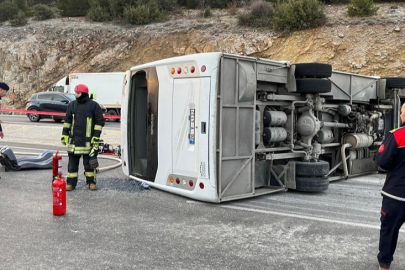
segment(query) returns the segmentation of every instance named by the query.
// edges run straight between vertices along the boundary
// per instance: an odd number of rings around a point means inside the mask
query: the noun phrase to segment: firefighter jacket
[[[79,155],[84,154],[89,154],[91,147],[91,141],[92,137],[100,138],[101,132],[105,122],[100,105],[96,102],[86,97],[79,103],[76,99],[68,105],[67,111],[64,120],[64,125],[62,135],[66,135],[69,137],[68,142],[68,152]]]
[[[377,163],[382,169],[387,170],[387,174],[385,182],[381,193],[385,196],[401,201],[405,201],[405,123],[403,123],[401,127],[390,131],[379,148],[377,154]]]

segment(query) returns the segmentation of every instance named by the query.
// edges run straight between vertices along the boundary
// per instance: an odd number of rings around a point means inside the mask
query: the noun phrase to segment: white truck
[[[405,77],[382,78],[378,76],[365,76],[335,71],[328,64],[316,63],[291,64],[287,61],[278,61],[220,53],[205,53],[166,59],[134,67],[127,71],[122,102],[121,135],[121,151],[123,171],[130,178],[147,183],[153,187],[195,199],[217,203],[291,189],[306,192],[321,192],[328,189],[329,182],[378,171],[375,155],[386,133],[400,125],[400,106],[405,100]]]
[[[75,86],[79,84],[84,84],[88,86],[89,92],[98,103],[102,104],[106,107],[107,111],[106,115],[115,116],[119,116],[121,113],[121,95],[123,82],[125,73],[123,72],[111,72],[107,73],[72,73],[58,81],[52,88],[53,91],[68,93],[74,93]],[[116,120],[112,118],[111,120]]]

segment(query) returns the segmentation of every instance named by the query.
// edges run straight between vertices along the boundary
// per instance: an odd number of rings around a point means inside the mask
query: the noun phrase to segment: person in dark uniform
[[[378,259],[380,270],[386,270],[390,268],[390,265],[393,260],[393,256],[397,245],[399,231],[405,220],[405,103],[401,108],[401,112],[400,116],[402,124],[399,128],[390,131],[379,148],[377,154],[377,164],[382,168],[387,171],[386,179],[381,193],[383,197],[381,211],[381,223]]]
[[[74,88],[76,100],[70,103],[67,109],[63,128],[61,141],[63,145],[68,145],[68,153],[69,159],[66,191],[75,189],[78,179],[78,169],[81,156],[83,156],[83,163],[85,171],[86,182],[90,190],[96,190],[96,172],[95,168],[99,165],[96,159],[100,136],[105,122],[101,108],[99,104],[89,98],[89,91],[87,86],[83,84],[79,84]]]
[[[0,82],[0,111],[1,109],[1,98],[7,95],[9,88],[9,87],[6,83],[2,82]],[[0,122],[0,138],[3,138],[4,136],[4,135],[1,124],[1,119]]]

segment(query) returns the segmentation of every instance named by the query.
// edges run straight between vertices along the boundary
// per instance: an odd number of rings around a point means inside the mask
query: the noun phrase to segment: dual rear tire
[[[329,180],[327,176],[330,167],[328,162],[324,161],[320,161],[316,162],[296,162],[296,190],[306,192],[321,192],[327,190],[329,185]]]
[[[297,92],[302,93],[326,93],[331,92],[331,81],[326,78],[332,77],[332,66],[328,64],[318,63],[303,63],[299,64],[295,64],[295,70],[296,86]]]

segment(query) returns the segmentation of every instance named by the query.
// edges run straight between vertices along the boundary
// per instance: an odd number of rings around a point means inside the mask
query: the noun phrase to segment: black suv
[[[26,105],[26,109],[30,111],[53,112],[62,113],[66,113],[67,106],[70,102],[75,100],[75,96],[74,94],[55,92],[40,92],[32,95],[28,101]],[[65,116],[48,114],[44,114],[26,113],[29,120],[33,122],[37,122],[41,119],[48,118],[52,118],[56,122],[61,122]],[[105,114],[106,108],[101,104],[100,104],[101,108]]]

